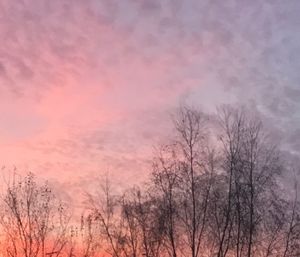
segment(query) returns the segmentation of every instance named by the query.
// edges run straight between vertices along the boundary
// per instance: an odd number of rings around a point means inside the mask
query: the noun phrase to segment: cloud
[[[191,102],[210,110],[223,102],[251,104],[264,114],[283,139],[286,148],[299,151],[294,134],[300,128],[299,103],[300,94],[298,89],[300,61],[299,50],[300,37],[298,32],[300,4],[296,1],[231,1],[135,1],[89,0],[83,1],[53,0],[29,1],[7,0],[0,3],[0,36],[3,42],[0,47],[0,112],[5,115],[0,121],[2,162],[17,164],[22,167],[30,168],[46,177],[58,177],[64,170],[64,179],[78,181],[83,176],[91,176],[102,170],[113,169],[115,174],[122,174],[119,179],[125,181],[138,177],[142,178],[149,166],[153,146],[170,133],[169,112],[181,102]]]

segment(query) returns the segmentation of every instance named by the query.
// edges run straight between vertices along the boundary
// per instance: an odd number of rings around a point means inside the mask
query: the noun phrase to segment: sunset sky
[[[0,0],[0,164],[10,169],[15,165],[20,172],[29,171],[55,182],[75,193],[83,186],[87,187],[100,174],[108,172],[121,184],[126,185],[141,181],[149,169],[153,146],[162,141],[171,131],[170,113],[181,104],[191,104],[212,112],[221,103],[246,104],[262,113],[266,119],[266,123],[276,132],[285,149],[296,156],[300,154],[300,2],[296,0],[193,0]]]

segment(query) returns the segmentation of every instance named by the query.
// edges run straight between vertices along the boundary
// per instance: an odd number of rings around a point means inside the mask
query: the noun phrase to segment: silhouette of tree
[[[6,255],[15,257],[20,256],[30,257],[45,256],[60,256],[68,243],[68,227],[70,216],[65,205],[58,200],[48,184],[38,185],[33,174],[29,173],[25,178],[17,179],[15,177],[12,183],[8,184],[2,199],[3,200],[0,220],[4,234]]]
[[[107,255],[114,257],[294,257],[300,256],[300,207],[296,182],[294,188],[294,197],[284,190],[282,174],[290,170],[277,146],[272,141],[258,116],[246,109],[222,106],[215,115],[207,115],[194,108],[182,107],[174,118],[174,133],[168,144],[160,145],[153,159],[153,165],[149,180],[141,186],[133,186],[120,193],[116,192],[106,177],[96,194],[88,194],[88,208],[84,210],[80,222],[74,222],[71,227],[71,216],[67,207],[57,197],[47,183],[38,184],[32,173],[23,178],[15,176],[12,182],[8,183],[1,199],[0,223],[3,236],[2,255],[10,257],[43,257],[47,256],[54,257],[93,257]]]

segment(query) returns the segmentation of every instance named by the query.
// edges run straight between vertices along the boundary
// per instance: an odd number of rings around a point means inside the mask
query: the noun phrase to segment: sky
[[[82,188],[88,188],[95,179],[108,172],[121,186],[141,182],[149,170],[154,146],[163,141],[171,132],[170,112],[182,104],[188,104],[210,111],[225,103],[246,105],[257,110],[265,117],[265,121],[276,133],[286,151],[297,157],[300,153],[300,0],[184,0],[0,0],[0,165],[12,170],[15,166],[20,172],[31,171],[65,189],[71,194],[79,193]]]

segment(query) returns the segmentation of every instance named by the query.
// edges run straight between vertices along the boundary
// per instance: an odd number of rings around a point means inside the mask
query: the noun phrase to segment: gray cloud
[[[139,156],[138,162],[129,158],[124,154],[129,151],[133,153],[140,147],[136,142],[141,142],[148,145],[164,136],[161,132],[170,128],[168,124],[157,125],[168,116],[164,114],[182,101],[190,101],[210,109],[223,102],[238,103],[255,106],[268,120],[269,126],[274,128],[282,137],[285,148],[300,154],[298,135],[300,127],[300,73],[300,42],[299,23],[300,2],[296,0],[283,1],[277,0],[268,1],[264,0],[245,1],[235,0],[223,1],[199,0],[181,1],[140,1],[130,0],[126,1],[94,0],[81,1],[55,0],[28,1],[6,0],[0,4],[0,13],[3,20],[0,25],[0,36],[3,42],[0,47],[0,88],[21,96],[30,90],[38,92],[43,98],[52,87],[63,86],[67,81],[66,74],[83,87],[88,87],[89,78],[97,78],[97,85],[104,88],[105,97],[99,99],[110,108],[125,109],[132,113],[138,109],[129,122],[124,121],[114,126],[123,125],[119,128],[103,127],[72,133],[53,142],[44,141],[31,147],[46,154],[56,154],[69,157],[65,161],[82,156],[85,162],[99,158],[115,164],[117,171],[121,166],[131,169],[146,161]],[[53,164],[69,171],[74,167],[68,167],[65,162]],[[46,168],[52,170],[50,163]],[[137,69],[143,66],[143,71]]]

